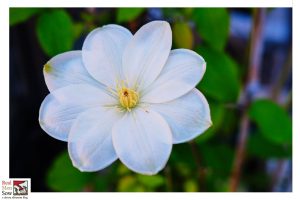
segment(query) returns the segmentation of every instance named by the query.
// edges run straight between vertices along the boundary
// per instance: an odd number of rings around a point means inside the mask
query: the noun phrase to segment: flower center
[[[138,102],[139,98],[139,96],[137,92],[131,89],[124,87],[122,87],[122,88],[118,90],[119,99],[121,106],[130,111],[130,109],[136,106]]]

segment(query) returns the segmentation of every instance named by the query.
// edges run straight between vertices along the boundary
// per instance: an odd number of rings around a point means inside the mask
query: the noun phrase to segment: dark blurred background
[[[78,8],[60,9],[56,8],[10,8],[10,142],[10,178],[31,178],[32,192],[49,191],[206,191],[212,192],[225,191],[292,191],[292,45],[292,8],[282,8],[263,9],[257,8],[231,8],[227,9],[219,8]],[[111,23],[121,24],[133,32],[147,22],[158,19],[165,20],[171,24],[173,33],[173,48],[190,48],[203,56],[207,63],[207,70],[203,79],[197,87],[202,91],[209,101],[214,126],[190,143],[174,145],[170,159],[165,169],[156,176],[145,176],[133,173],[118,161],[111,166],[99,172],[91,173],[82,173],[72,166],[67,153],[67,143],[59,141],[47,135],[39,126],[38,119],[40,104],[48,93],[42,72],[43,66],[53,55],[74,49],[80,49],[87,34],[94,28]]]

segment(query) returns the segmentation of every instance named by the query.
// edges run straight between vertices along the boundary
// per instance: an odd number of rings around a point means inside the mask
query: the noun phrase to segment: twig
[[[265,7],[260,9],[254,9],[254,20],[250,43],[249,70],[247,82],[245,85],[245,89],[243,94],[241,100],[240,104],[245,106],[247,108],[253,98],[259,84],[259,80],[260,76],[259,75],[261,63],[263,47],[263,37],[262,32],[263,26],[265,19],[266,11]],[[247,115],[247,109],[243,109],[242,113],[240,129],[234,163],[233,162],[233,167],[230,179],[229,191],[236,191],[239,183],[242,166],[244,161],[245,149],[248,136],[249,128],[249,119]]]
[[[279,181],[280,181],[280,177],[283,172],[285,163],[285,160],[284,159],[280,159],[277,163],[276,167],[272,175],[271,180],[271,191],[276,191],[276,187]]]
[[[292,49],[291,46],[285,62],[282,69],[279,74],[279,76],[274,85],[272,88],[271,94],[271,98],[275,101],[278,101],[279,96],[282,89],[282,88],[286,82],[291,72],[292,66]]]
[[[241,172],[242,165],[244,160],[245,152],[245,148],[248,135],[249,125],[249,119],[246,112],[244,112],[242,116],[240,128],[240,132],[238,140],[239,141],[238,144],[236,152],[235,159],[231,176],[229,190],[230,192],[236,191],[238,186]]]

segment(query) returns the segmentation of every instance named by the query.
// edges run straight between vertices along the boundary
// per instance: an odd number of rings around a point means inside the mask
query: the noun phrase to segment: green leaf
[[[229,15],[226,9],[224,8],[198,8],[193,11],[193,16],[191,17],[195,20],[197,30],[203,40],[209,44],[213,48],[218,50],[222,50],[225,46],[227,42],[229,30],[229,26],[230,20]]]
[[[151,176],[138,174],[137,177],[138,181],[145,186],[151,189],[152,190],[165,184],[165,179],[160,175],[153,175]]]
[[[255,122],[263,136],[270,141],[279,144],[292,144],[292,121],[290,117],[286,111],[281,107],[275,103],[269,100],[262,99],[256,101],[252,103],[249,109],[249,115],[251,119]]]
[[[131,21],[135,19],[145,11],[145,8],[118,8],[117,11],[117,22],[120,23],[127,22]]]
[[[10,26],[11,26],[24,22],[29,19],[36,14],[42,10],[43,9],[37,8],[10,8],[9,13],[9,22]]]
[[[192,31],[190,27],[187,23],[183,22],[176,22],[173,26],[173,35],[174,41],[177,47],[180,48],[192,49],[193,45],[193,35]]]
[[[50,168],[47,175],[47,183],[50,188],[56,191],[73,192],[79,191],[83,191],[84,188],[91,179],[94,174],[90,173],[80,172],[78,169],[74,168],[69,157],[68,152],[64,152],[58,156],[51,167]]]
[[[68,13],[64,10],[58,9],[60,10],[52,10],[44,13],[39,17],[37,25],[37,29],[36,29],[39,42],[41,46],[45,52],[49,56],[53,56],[63,52],[68,51],[72,49],[75,38],[73,23],[71,18]]]
[[[226,54],[206,47],[196,48],[196,50],[205,60],[207,64],[206,67],[206,71],[202,81],[201,81],[197,87],[200,91],[216,100],[224,102],[236,102],[239,94],[240,88],[240,80],[239,80],[237,64],[235,63],[233,59]]]
[[[284,158],[291,157],[292,153],[292,149],[290,145],[287,146],[283,145],[274,144],[274,143],[269,141],[263,137],[259,134],[255,133],[257,134],[252,134],[249,138],[247,144],[247,153],[250,155],[265,159],[276,158]]]

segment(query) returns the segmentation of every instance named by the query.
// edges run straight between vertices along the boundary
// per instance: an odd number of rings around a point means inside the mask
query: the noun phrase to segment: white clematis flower
[[[153,21],[143,26],[133,35],[125,28],[118,25],[109,25],[93,30],[87,37],[83,44],[82,51],[72,51],[60,54],[51,59],[44,67],[45,80],[50,93],[44,100],[40,108],[39,119],[40,124],[44,131],[54,138],[68,142],[68,149],[73,165],[82,171],[95,171],[103,169],[119,158],[127,167],[136,172],[144,174],[156,174],[165,166],[171,152],[172,144],[180,143],[192,140],[211,126],[211,122],[209,106],[204,96],[195,87],[202,78],[206,68],[206,64],[203,58],[193,51],[185,49],[171,50],[172,36],[170,25],[163,21]]]

